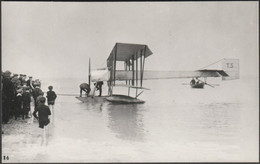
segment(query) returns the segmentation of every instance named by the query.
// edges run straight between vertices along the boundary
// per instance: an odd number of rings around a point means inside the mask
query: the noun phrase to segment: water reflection
[[[83,103],[84,109],[91,110],[92,110],[96,112],[99,112],[97,113],[104,111],[102,110],[107,108],[106,107],[108,103],[109,102],[86,102],[88,103]]]
[[[227,139],[232,140],[232,135],[233,137],[236,133],[239,120],[239,104],[219,103],[211,103],[213,104],[208,104],[200,105],[200,108],[203,109],[201,114],[201,122],[202,128],[206,130],[205,132],[207,132],[207,136],[211,136],[218,139],[224,140]]]
[[[108,104],[107,108],[108,112],[109,122],[109,128],[115,133],[118,138],[126,140],[141,141],[143,141],[145,133],[144,134],[143,114],[143,106],[139,104],[137,105],[116,105]]]

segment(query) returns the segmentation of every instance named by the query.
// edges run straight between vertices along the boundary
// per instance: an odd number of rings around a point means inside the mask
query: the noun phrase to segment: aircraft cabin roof
[[[138,44],[120,43],[116,43],[107,60],[108,61],[112,61],[114,57],[114,56],[116,52],[116,61],[126,61],[132,58],[133,54],[135,60],[140,57],[141,53],[142,49],[143,50],[142,54],[144,54],[145,58],[153,54],[147,45]],[[137,54],[137,57],[135,57],[135,54]]]

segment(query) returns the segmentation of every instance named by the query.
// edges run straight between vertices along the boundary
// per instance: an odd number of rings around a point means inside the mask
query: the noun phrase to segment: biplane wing
[[[239,78],[239,60],[237,59],[223,59],[216,63],[215,63],[209,67],[202,69],[194,71],[144,71],[143,74],[143,80],[156,79],[165,79],[180,78],[184,78],[205,77],[222,77],[222,80],[226,80],[237,79]],[[133,75],[132,71],[124,70],[116,70],[116,74],[115,79],[118,80],[129,80],[133,79]],[[140,70],[137,74],[137,78],[141,80],[140,74],[141,74]],[[220,64],[221,68],[219,66]]]
[[[143,80],[158,79],[164,79],[181,78],[185,78],[204,77],[214,77],[227,76],[229,75],[222,70],[199,70],[197,71],[144,71],[143,76]],[[117,70],[116,73],[116,80],[131,80],[133,75],[131,71]],[[141,78],[139,74],[138,79],[140,79]]]

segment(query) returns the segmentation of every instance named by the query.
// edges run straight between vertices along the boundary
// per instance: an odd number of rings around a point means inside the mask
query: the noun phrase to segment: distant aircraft
[[[89,62],[89,81],[95,82],[100,81],[107,81],[108,89],[108,96],[95,97],[95,99],[88,97],[75,97],[83,102],[94,101],[96,102],[106,100],[113,103],[144,103],[145,101],[136,98],[144,91],[138,92],[138,90],[142,90],[149,89],[142,86],[143,80],[158,79],[186,78],[204,78],[205,81],[197,80],[201,82],[195,84],[191,84],[191,88],[203,88],[205,84],[214,87],[206,82],[207,77],[222,77],[222,80],[230,80],[239,79],[239,59],[223,59],[219,61],[201,69],[193,71],[144,71],[145,59],[153,54],[147,45],[139,44],[116,43],[109,56],[107,60],[107,67],[103,69],[95,70],[91,71]],[[118,86],[124,87],[128,87],[128,95],[119,95],[113,94],[113,88]],[[124,62],[124,70],[117,70],[117,62]],[[130,92],[130,88],[134,88],[136,91],[136,97],[129,97]],[[125,81],[125,84],[116,84],[116,81]],[[218,67],[214,66],[214,65],[218,64]]]

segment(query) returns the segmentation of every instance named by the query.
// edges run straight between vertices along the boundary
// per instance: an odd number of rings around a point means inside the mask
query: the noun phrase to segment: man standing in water
[[[47,99],[47,102],[52,114],[51,121],[53,124],[54,120],[54,108],[55,100],[57,97],[56,93],[53,91],[53,86],[50,86],[48,87],[49,91],[47,93],[47,97],[46,95]]]
[[[101,97],[102,93],[102,89],[103,81],[98,81],[98,82],[94,84],[97,90],[99,90],[99,97]]]
[[[33,111],[33,115],[38,121],[39,119],[39,128],[42,128],[42,137],[41,146],[45,141],[47,145],[46,134],[46,130],[47,132],[47,136],[48,134],[48,129],[47,125],[50,123],[49,116],[50,114],[51,116],[51,113],[49,107],[44,104],[46,100],[46,98],[45,97],[41,97],[39,101],[40,103],[36,108],[34,112]],[[38,116],[36,115],[38,112]]]
[[[91,90],[89,84],[85,83],[81,83],[83,84],[80,84],[80,97],[82,97],[82,91],[85,91],[87,95],[87,97],[88,97]]]

